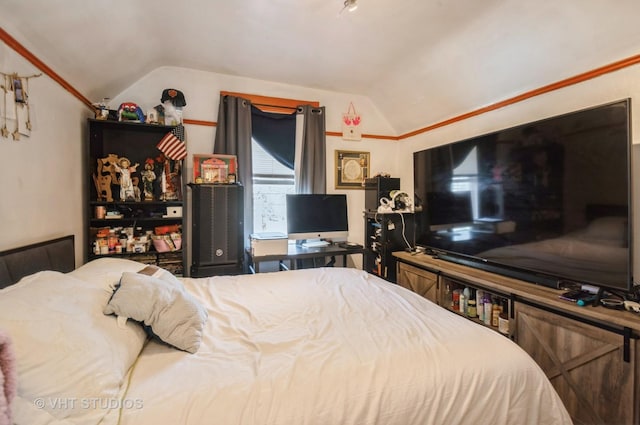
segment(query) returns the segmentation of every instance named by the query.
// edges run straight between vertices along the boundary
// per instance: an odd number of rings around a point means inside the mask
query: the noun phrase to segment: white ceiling
[[[640,53],[640,0],[360,0],[357,11],[340,13],[343,0],[186,0],[181,2],[165,0],[1,0],[0,25],[90,100],[116,95],[138,79],[159,66],[175,66],[368,96],[400,135],[425,126]]]

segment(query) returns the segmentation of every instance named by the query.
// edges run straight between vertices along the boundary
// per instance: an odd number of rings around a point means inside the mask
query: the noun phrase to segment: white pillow
[[[124,272],[120,281],[120,285],[116,290],[104,310],[104,314],[114,314],[121,317],[131,318],[151,328],[152,333],[164,342],[177,348],[194,354],[201,344],[204,325],[207,319],[207,313],[204,307],[190,294],[185,289],[181,282],[169,274],[162,274],[160,278],[140,273]]]
[[[98,423],[109,410],[109,401],[117,398],[126,375],[142,349],[146,339],[145,331],[133,323],[119,326],[115,317],[103,315],[102,310],[113,292],[106,286],[58,272],[44,271],[26,277],[16,284],[0,291],[0,327],[6,331],[12,339],[17,360],[18,384],[18,398],[34,405],[58,420],[67,420],[77,423]],[[27,409],[16,409],[14,420],[18,423],[29,423],[31,419],[17,416]],[[99,399],[104,407],[89,408],[83,403]]]
[[[89,262],[79,267],[69,274],[83,280],[100,285],[112,291],[118,284],[123,272],[127,271],[136,272],[146,268],[145,264],[130,260],[121,258],[104,257]]]

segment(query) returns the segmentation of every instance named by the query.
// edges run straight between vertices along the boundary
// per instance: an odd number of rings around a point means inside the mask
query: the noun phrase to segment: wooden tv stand
[[[562,291],[507,277],[432,257],[422,253],[394,252],[397,261],[397,283],[452,311],[451,290],[467,287],[480,290],[505,300],[509,310],[509,336],[539,364],[556,389],[576,424],[640,424],[640,418],[640,334],[640,314],[590,306],[581,306],[558,298]],[[471,319],[483,326],[495,327],[475,319]]]

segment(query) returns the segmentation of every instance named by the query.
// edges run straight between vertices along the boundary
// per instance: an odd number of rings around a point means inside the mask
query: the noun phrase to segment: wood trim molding
[[[92,104],[92,102],[84,96],[70,84],[43,62],[5,31],[4,29],[0,27],[0,38],[4,43],[33,64],[37,68],[56,82],[91,109],[92,111],[96,109]]]
[[[396,141],[405,139],[470,118],[514,104],[553,91],[573,85],[631,66],[640,64],[640,54],[639,54],[577,75],[521,94],[427,126],[398,136],[366,134],[361,135],[364,138]],[[95,109],[91,101],[84,96],[70,84],[0,27],[0,40],[30,62],[38,69],[51,78],[92,110]],[[320,102],[271,97],[235,92],[221,91],[220,95],[232,95],[246,98],[259,105],[262,110],[272,112],[288,112],[299,105],[306,104],[318,107]],[[215,127],[217,123],[212,121],[189,119],[184,119],[185,124],[209,126]],[[326,136],[341,137],[343,133],[339,132],[326,131]]]
[[[504,100],[448,119],[422,128],[399,136],[400,140],[408,138],[431,130],[449,125],[469,118],[502,108],[553,91],[573,85],[640,63],[640,55],[636,55],[575,76],[526,92]]]
[[[183,121],[184,124],[198,125],[205,126],[216,127],[218,122],[201,120],[190,119],[184,118]]]
[[[362,134],[361,137],[363,138],[374,139],[387,140],[396,141],[400,139],[399,136],[380,135],[370,134]],[[327,131],[325,132],[326,136],[341,137],[342,137],[343,133],[341,132]]]

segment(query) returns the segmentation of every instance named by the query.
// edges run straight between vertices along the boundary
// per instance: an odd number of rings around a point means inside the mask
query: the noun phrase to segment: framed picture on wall
[[[336,189],[364,189],[364,180],[368,177],[369,173],[370,153],[368,152],[335,150],[335,165],[336,169],[335,186]]]

